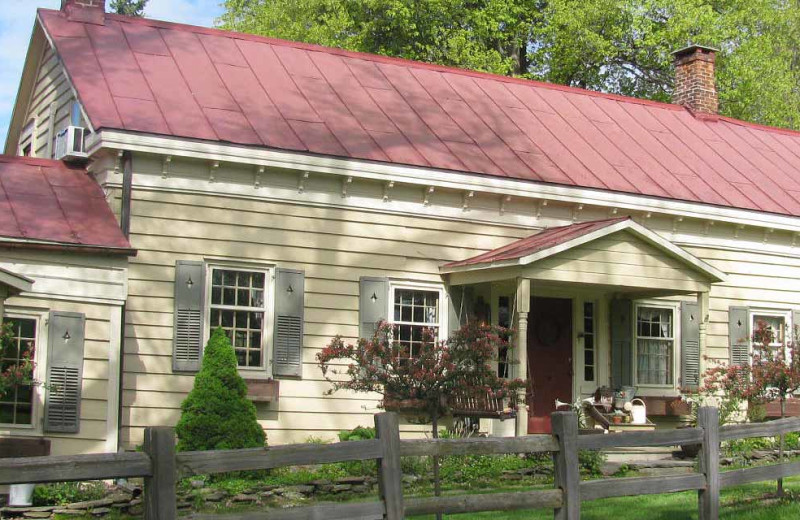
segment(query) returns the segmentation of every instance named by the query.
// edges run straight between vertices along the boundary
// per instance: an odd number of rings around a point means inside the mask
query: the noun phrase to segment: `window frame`
[[[784,319],[784,334],[783,343],[771,343],[769,346],[774,349],[780,347],[784,349],[784,354],[787,354],[786,348],[789,341],[786,336],[792,333],[794,325],[792,322],[792,309],[749,308],[749,316],[750,338],[748,338],[749,349],[749,353],[752,354],[754,346],[753,336],[756,329],[756,317],[778,317]],[[750,363],[752,363],[752,357],[750,357]]]
[[[19,319],[31,319],[35,321],[36,342],[35,351],[35,365],[32,378],[39,381],[44,379],[43,375],[47,373],[47,347],[48,343],[47,328],[47,312],[24,311],[6,308],[4,314],[0,318],[0,322],[6,318]],[[36,435],[41,431],[45,392],[34,386],[32,399],[31,424],[0,423],[0,435],[5,434],[25,435],[29,434]]]
[[[633,385],[644,389],[667,390],[677,390],[679,378],[680,380],[681,338],[680,321],[681,319],[679,302],[668,302],[643,300],[641,301],[634,301],[633,316],[631,325],[632,329],[633,370],[634,378]],[[648,308],[670,309],[673,313],[672,322],[673,329],[672,334],[673,347],[672,351],[672,382],[668,384],[649,384],[639,382],[638,364],[638,357],[639,353],[638,344],[639,336],[637,332],[638,318],[638,312],[641,307]]]
[[[407,281],[393,281],[389,281],[388,297],[387,322],[392,325],[423,325],[421,324],[406,322],[395,322],[394,315],[395,295],[397,290],[411,290],[437,292],[439,293],[439,318],[438,322],[439,332],[439,340],[446,340],[449,336],[448,322],[449,312],[449,297],[443,284],[430,283]]]
[[[264,309],[252,307],[224,306],[214,305],[214,308],[223,308],[232,310],[264,311],[264,317],[262,324],[261,343],[262,358],[260,366],[239,366],[237,361],[237,368],[242,375],[249,379],[268,379],[273,377],[273,358],[274,311],[275,299],[274,295],[275,277],[275,265],[239,263],[230,263],[223,261],[205,261],[205,268],[204,320],[203,343],[203,350],[209,339],[211,332],[211,322],[213,274],[214,269],[258,273],[263,273],[265,277]]]

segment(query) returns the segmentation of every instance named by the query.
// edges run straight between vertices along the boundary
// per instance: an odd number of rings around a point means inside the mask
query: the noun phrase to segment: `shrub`
[[[340,441],[344,442],[347,441],[353,441],[368,440],[376,438],[376,433],[375,428],[359,426],[351,430],[346,430],[339,432],[338,436]]]
[[[58,506],[78,502],[97,500],[104,497],[106,489],[102,483],[97,481],[89,482],[68,482],[37,485],[34,490],[33,499],[34,506]]]
[[[196,376],[193,389],[181,405],[182,414],[176,428],[176,433],[179,439],[177,447],[178,451],[234,449],[260,447],[265,445],[265,433],[257,421],[255,407],[246,397],[247,388],[238,371],[235,353],[223,329],[218,327],[212,334],[205,349],[201,369]]]
[[[606,455],[602,451],[588,450],[580,450],[578,455],[579,465],[583,472],[591,476],[598,476],[602,474],[602,468],[606,461]]]

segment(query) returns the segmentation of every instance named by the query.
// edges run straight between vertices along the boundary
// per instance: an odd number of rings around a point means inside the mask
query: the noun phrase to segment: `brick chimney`
[[[105,15],[105,0],[61,0],[61,11],[65,13],[68,20],[72,21],[104,25]]]
[[[715,60],[718,49],[697,45],[691,45],[673,52],[676,76],[673,94],[673,102],[681,105],[696,113],[714,115],[718,114],[718,96],[715,83]]]

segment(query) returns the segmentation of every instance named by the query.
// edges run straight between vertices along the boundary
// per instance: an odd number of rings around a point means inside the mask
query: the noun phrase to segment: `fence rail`
[[[788,418],[767,423],[719,426],[716,408],[700,408],[697,428],[659,431],[578,436],[577,416],[571,412],[557,412],[552,415],[553,434],[510,438],[400,440],[397,416],[390,412],[375,415],[376,439],[324,445],[306,444],[254,449],[175,453],[174,432],[168,428],[146,428],[143,453],[129,453],[4,459],[0,472],[0,484],[37,483],[142,477],[145,483],[145,520],[172,520],[177,517],[175,486],[177,479],[187,476],[325,463],[371,460],[378,461],[380,501],[343,504],[335,503],[285,509],[226,514],[194,514],[193,518],[208,520],[236,519],[307,520],[324,519],[396,520],[410,516],[440,513],[446,514],[543,508],[552,509],[556,520],[579,520],[581,502],[612,497],[698,490],[699,520],[718,520],[719,489],[754,482],[774,480],[800,474],[800,462],[782,463],[719,473],[719,441],[755,437],[772,437],[800,430],[800,418]],[[553,453],[555,489],[408,499],[403,497],[400,457],[513,454],[513,453]],[[620,447],[680,445],[701,444],[700,472],[666,477],[637,477],[579,481],[578,450]]]

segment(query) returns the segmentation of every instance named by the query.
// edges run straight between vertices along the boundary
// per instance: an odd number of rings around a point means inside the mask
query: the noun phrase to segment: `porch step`
[[[607,459],[610,462],[615,462],[629,464],[633,462],[640,462],[664,460],[671,460],[675,451],[680,448],[675,447],[636,447],[632,448],[616,448],[606,451]]]

